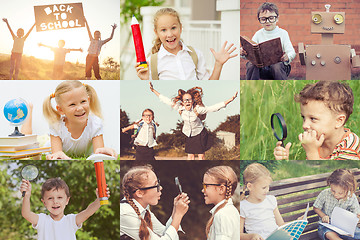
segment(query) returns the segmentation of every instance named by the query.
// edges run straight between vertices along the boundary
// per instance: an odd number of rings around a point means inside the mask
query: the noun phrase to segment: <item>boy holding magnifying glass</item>
[[[336,160],[360,160],[360,140],[357,135],[344,126],[352,113],[354,100],[352,89],[347,85],[337,81],[320,81],[314,84],[307,84],[304,88],[298,95],[295,95],[295,101],[300,103],[301,113],[303,120],[303,133],[299,134],[299,139],[306,153],[307,160],[319,160],[323,159]],[[280,146],[282,141],[279,141],[274,150],[275,160],[288,159],[289,155],[290,144],[288,143],[285,148]]]

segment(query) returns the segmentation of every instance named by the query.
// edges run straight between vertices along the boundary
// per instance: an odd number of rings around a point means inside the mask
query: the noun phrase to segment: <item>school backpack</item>
[[[134,133],[135,134],[131,135],[131,139],[130,144],[133,145],[134,145],[134,142],[140,131],[144,123],[144,121],[142,121],[138,124],[138,128],[136,129],[134,129]],[[153,136],[155,140],[156,138],[156,125],[153,120],[151,123],[152,124],[154,128],[154,131]]]
[[[151,74],[152,80],[159,80],[158,69],[157,70],[158,62],[157,53],[155,53],[151,55],[151,61],[150,65],[151,69]],[[188,52],[192,59],[194,63],[196,72],[197,74],[197,71],[198,57],[194,48],[190,46],[187,46],[191,51]]]

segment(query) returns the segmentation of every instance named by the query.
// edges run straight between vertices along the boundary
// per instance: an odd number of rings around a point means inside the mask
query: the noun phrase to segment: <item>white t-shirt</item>
[[[76,225],[76,214],[64,215],[62,219],[58,221],[53,220],[50,215],[47,215],[43,213],[37,214],[40,217],[36,226],[33,225],[33,228],[37,230],[38,236],[37,240],[76,240],[75,232],[82,227],[82,224],[79,226]]]
[[[209,235],[209,240],[240,240],[240,233],[239,229],[240,221],[240,216],[238,211],[234,205],[232,199],[229,199],[227,204],[214,215],[214,220],[210,228]],[[214,208],[210,210],[210,214],[214,214],[215,210],[222,204],[226,201],[224,200],[217,204]]]
[[[90,114],[88,118],[87,125],[79,138],[77,139],[72,138],[71,134],[65,125],[64,118],[63,116],[58,123],[50,127],[50,135],[57,136],[61,138],[63,146],[62,145],[64,154],[79,155],[89,155],[93,152],[92,139],[97,136],[103,135],[103,129],[102,120],[98,117],[94,115]]]
[[[189,53],[191,51],[181,40],[180,43],[184,48],[175,55],[169,52],[161,44],[157,57],[158,64],[157,68],[159,76],[159,80],[207,80],[210,78],[210,74],[207,72],[205,60],[203,53],[199,50],[195,48],[194,49],[198,57],[197,72],[196,71],[195,65]],[[149,80],[152,80],[151,73],[151,67],[149,69]],[[151,56],[147,60],[150,67],[151,65]]]
[[[260,235],[265,239],[275,230],[278,228],[275,218],[274,211],[277,207],[277,202],[275,197],[271,195],[267,195],[264,201],[260,203],[256,204],[250,202],[246,200],[240,201],[240,216],[245,218],[245,229],[248,234],[252,233],[256,233]]]

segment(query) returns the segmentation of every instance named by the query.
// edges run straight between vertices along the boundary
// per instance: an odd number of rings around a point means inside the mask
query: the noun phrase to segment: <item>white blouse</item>
[[[50,126],[50,135],[57,136],[61,138],[63,151],[65,154],[76,155],[89,155],[93,152],[92,139],[97,136],[103,135],[103,129],[102,120],[96,116],[91,114],[88,118],[87,125],[84,129],[80,137],[76,139],[73,138],[65,125],[64,117],[62,117],[58,123]]]
[[[133,200],[138,209],[143,219],[147,209],[150,213],[151,219],[153,227],[153,231],[149,228],[148,228],[150,235],[150,240],[178,240],[179,237],[175,228],[171,225],[172,217],[168,220],[165,226],[160,222],[150,210],[148,205],[145,209],[134,198]],[[127,203],[120,203],[120,236],[125,235],[125,234],[130,237],[136,240],[140,240],[139,235],[139,230],[141,221],[133,208]]]
[[[216,213],[214,217],[214,220],[210,228],[208,240],[240,240],[240,232],[239,228],[240,224],[240,216],[238,211],[234,205],[232,199],[230,198],[225,206]],[[210,211],[211,214],[214,214],[215,210],[226,200],[223,200],[216,205]]]
[[[185,107],[178,103],[174,105],[173,101],[169,98],[160,94],[159,97],[160,101],[170,106],[174,109],[178,111],[181,111],[181,118],[183,119],[184,123],[182,130],[183,133],[188,137],[196,136],[196,135],[200,134],[204,127],[201,120],[200,119],[193,110],[193,106],[189,111],[185,109]],[[202,106],[196,105],[196,110],[198,114],[204,114],[210,112],[215,112],[221,109],[222,108],[226,107],[225,102],[221,102],[214,105],[208,107],[206,106]]]

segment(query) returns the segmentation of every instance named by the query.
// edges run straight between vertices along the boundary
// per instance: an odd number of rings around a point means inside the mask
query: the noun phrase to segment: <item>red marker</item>
[[[97,181],[98,191],[100,201],[100,205],[102,205],[109,204],[108,199],[108,197],[106,191],[106,182],[104,168],[104,164],[102,160],[95,160],[94,164],[95,166],[96,177]]]
[[[146,60],[143,43],[141,33],[139,24],[135,16],[132,17],[131,26],[133,37],[135,48],[137,60],[137,62],[141,62],[139,66],[146,68],[148,67]]]

